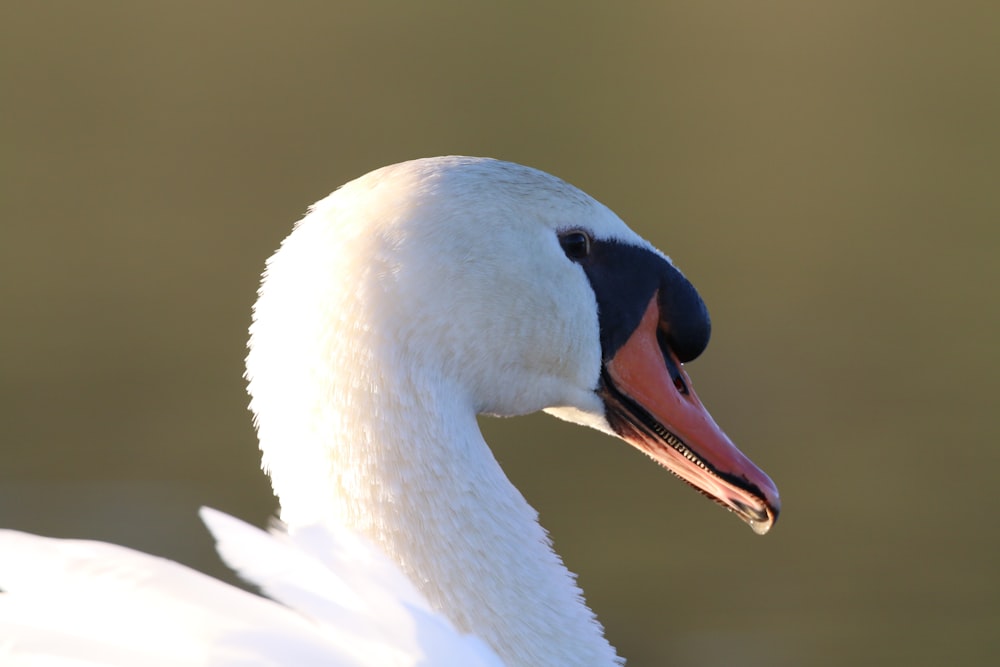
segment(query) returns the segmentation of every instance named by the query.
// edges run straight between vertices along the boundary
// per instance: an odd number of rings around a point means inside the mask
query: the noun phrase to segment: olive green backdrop
[[[541,416],[483,423],[499,459],[536,508],[621,653],[634,665],[981,665],[1000,650],[1000,536],[998,532],[998,257],[1000,233],[1000,5],[987,2],[505,2],[94,2],[4,2],[0,21],[0,524],[52,534],[116,540],[222,573],[193,510],[208,503],[263,525],[276,507],[259,464],[241,376],[246,327],[262,263],[312,201],[373,167],[419,156],[454,153],[495,156],[545,169],[589,191],[670,255],[700,289],[714,316],[714,342],[688,370],[719,423],[778,482],[786,509],[773,533],[762,539],[620,442]]]

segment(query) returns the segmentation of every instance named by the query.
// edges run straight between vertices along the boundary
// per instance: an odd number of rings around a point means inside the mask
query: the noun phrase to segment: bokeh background
[[[55,535],[112,539],[224,574],[193,511],[207,503],[263,525],[276,507],[258,461],[241,374],[246,328],[262,263],[309,205],[343,182],[384,164],[435,154],[489,155],[544,168],[589,191],[675,259],[707,299],[716,328],[708,353],[688,367],[702,398],[736,442],[778,482],[786,508],[776,530],[762,539],[623,444],[543,416],[483,423],[499,458],[541,517],[629,665],[986,665],[1000,652],[1000,536],[998,532],[998,256],[1000,241],[1000,5],[988,2],[853,2],[476,3],[460,2],[5,2],[0,9],[0,524]]]

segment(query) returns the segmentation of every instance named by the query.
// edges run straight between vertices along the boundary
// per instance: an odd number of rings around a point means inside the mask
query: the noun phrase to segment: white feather
[[[46,538],[8,530],[0,531],[0,570],[5,594],[0,605],[0,664],[12,667],[107,665],[129,667],[325,665],[352,667],[502,667],[500,659],[480,639],[459,633],[449,621],[434,610],[391,561],[347,529],[310,524],[287,532],[282,526],[267,533],[223,513],[203,507],[201,515],[216,539],[219,553],[240,576],[273,599],[269,600],[223,583],[171,561],[106,543]]]
[[[15,665],[416,665],[500,665],[577,665],[621,664],[527,502],[507,479],[478,431],[475,413],[514,415],[548,409],[558,416],[609,432],[597,388],[602,354],[595,296],[581,267],[565,258],[556,232],[584,228],[591,236],[652,249],[607,208],[565,182],[533,169],[493,160],[455,157],[420,160],[387,167],[349,183],[314,206],[268,262],[255,310],[246,372],[264,461],[288,526],[269,535],[215,511],[202,512],[227,563],[276,602],[222,584],[174,563],[106,544],[51,540],[7,531],[0,540],[0,636],[0,657]]]

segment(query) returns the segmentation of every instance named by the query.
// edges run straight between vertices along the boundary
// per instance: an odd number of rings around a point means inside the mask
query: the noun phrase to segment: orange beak
[[[662,330],[670,325],[660,317],[657,295],[654,294],[638,326],[627,340],[605,364],[601,393],[606,405],[608,421],[620,436],[691,485],[738,515],[758,534],[766,534],[776,521],[780,510],[779,493],[769,477],[741,453],[714,421],[695,393],[690,380],[674,352],[661,343]]]

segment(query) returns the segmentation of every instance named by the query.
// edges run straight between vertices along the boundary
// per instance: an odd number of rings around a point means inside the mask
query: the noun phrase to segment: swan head
[[[357,389],[384,394],[405,382],[416,399],[433,392],[446,393],[473,414],[517,415],[544,410],[560,418],[594,427],[627,441],[736,514],[762,535],[774,524],[781,504],[773,482],[737,449],[701,404],[682,365],[705,350],[711,329],[707,310],[694,288],[668,258],[635,233],[609,209],[576,188],[544,172],[506,162],[480,158],[448,157],[417,160],[379,169],[349,183],[315,205],[268,263],[251,333],[248,376],[263,447],[270,406],[298,401],[292,388],[312,383],[322,400],[331,400]],[[325,409],[313,405],[304,422]]]

